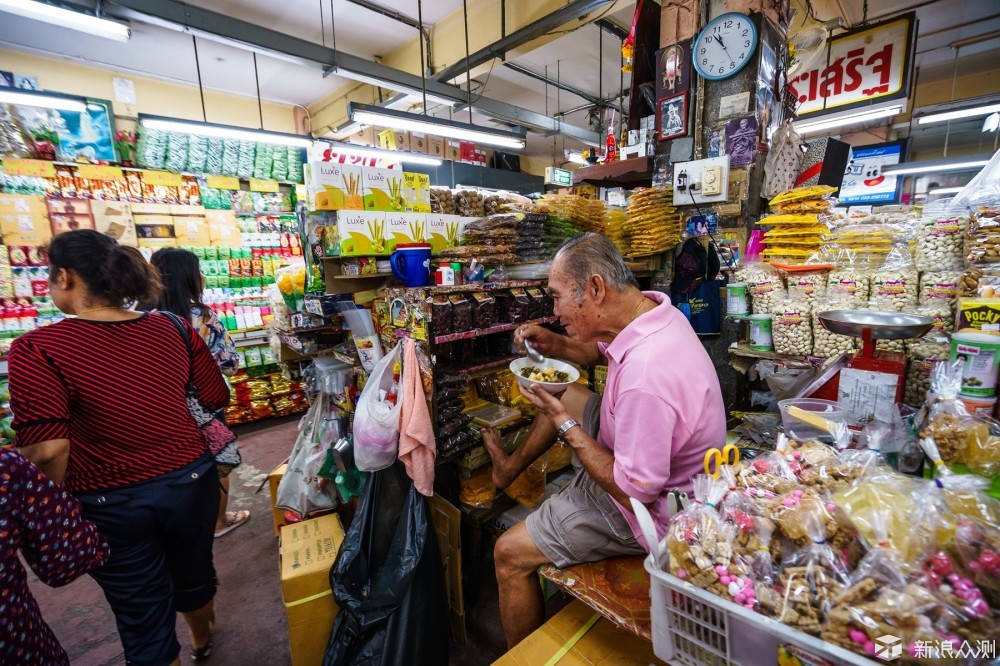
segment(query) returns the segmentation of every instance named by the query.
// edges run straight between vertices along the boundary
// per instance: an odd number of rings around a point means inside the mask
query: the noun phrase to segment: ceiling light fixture
[[[957,186],[959,187],[951,187],[937,188],[929,190],[929,194],[933,195],[956,194],[962,191],[964,187]]]
[[[1000,111],[1000,104],[991,104],[982,106],[966,109],[938,113],[916,118],[918,125],[930,124],[952,120],[987,115]]]
[[[332,152],[341,155],[365,158],[381,159],[391,161],[430,166],[440,166],[443,162],[440,158],[404,151],[393,151],[364,147],[348,144],[323,141],[322,143],[330,146]]]
[[[139,114],[139,123],[146,128],[193,135],[229,139],[244,140],[306,148],[310,147],[313,142],[312,138],[306,136],[259,130],[248,129],[239,127],[169,118],[158,116]]]
[[[902,112],[902,105],[896,104],[890,106],[874,109],[866,109],[832,117],[825,117],[801,121],[794,123],[795,129],[801,134],[811,134],[834,129],[849,125],[886,118]]]
[[[526,142],[525,133],[491,129],[468,123],[457,122],[420,114],[416,114],[358,103],[351,101],[348,105],[349,119],[354,122],[400,130],[421,132],[447,138],[462,140],[504,148],[523,150]]]
[[[131,32],[129,25],[94,15],[56,6],[43,2],[32,0],[0,0],[0,10],[28,18],[91,34],[96,36],[123,42],[130,40]]]
[[[565,156],[568,162],[576,164],[584,165],[588,165],[587,161],[583,156],[582,152],[578,151],[570,151],[565,151]]]
[[[882,174],[887,175],[906,175],[952,171],[968,171],[977,170],[989,163],[990,156],[968,156],[954,158],[888,165],[882,168]]]
[[[0,103],[47,108],[82,113],[88,108],[85,98],[80,97],[52,94],[42,92],[16,89],[0,88]]]

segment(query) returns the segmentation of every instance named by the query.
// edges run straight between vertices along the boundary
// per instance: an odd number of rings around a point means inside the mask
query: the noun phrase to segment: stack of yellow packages
[[[827,222],[835,202],[830,196],[837,189],[829,186],[806,186],[791,189],[777,195],[770,202],[771,214],[759,220],[758,224],[771,227],[764,235],[765,246],[764,255],[769,263],[800,264],[819,254],[828,230]]]
[[[673,205],[673,188],[668,186],[636,191],[631,196],[627,210],[628,226],[631,236],[628,256],[639,256],[660,253],[675,247],[681,241],[681,216]]]
[[[609,209],[608,216],[607,235],[615,244],[623,256],[629,256],[632,235],[628,223],[627,211],[620,209]]]

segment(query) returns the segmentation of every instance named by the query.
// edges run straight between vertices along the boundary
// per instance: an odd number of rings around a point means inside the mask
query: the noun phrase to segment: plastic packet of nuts
[[[991,298],[1000,296],[1000,263],[968,267],[965,271],[961,273],[956,294],[958,298],[971,296]]]
[[[966,251],[966,234],[969,224],[969,218],[967,210],[963,208],[955,208],[935,202],[925,207],[918,229],[915,263],[918,269],[924,271],[962,270]]]
[[[852,352],[858,349],[858,339],[851,336],[832,333],[825,328],[820,320],[820,313],[833,310],[861,310],[859,301],[843,295],[840,299],[819,300],[814,305],[812,326],[813,330],[813,355],[820,358],[829,358],[841,355],[846,352]]]
[[[870,299],[875,300],[890,300],[894,305],[893,311],[902,312],[904,307],[916,304],[917,300],[919,283],[919,276],[908,248],[901,246],[897,246],[888,254],[880,267],[872,273],[871,280]]]
[[[787,272],[786,281],[788,288],[788,295],[790,299],[807,301],[811,307],[819,298],[825,297],[827,289],[827,279],[828,271],[824,270],[809,271]]]
[[[771,314],[776,297],[784,296],[784,286],[781,274],[776,268],[761,262],[753,262],[741,267],[736,274],[736,281],[746,283],[750,297],[752,314]]]
[[[772,336],[775,352],[779,354],[798,356],[806,356],[812,353],[812,337],[811,304],[807,299],[787,297],[776,301],[773,307]]]
[[[716,565],[728,565],[732,559],[732,541],[718,538],[723,521],[717,507],[728,491],[726,483],[721,479],[702,474],[695,477],[693,481],[694,502],[671,518],[666,537],[669,556],[669,571],[678,577],[706,589],[718,580],[718,575],[712,576]]]
[[[938,364],[947,361],[950,353],[950,344],[945,336],[936,338],[924,339],[909,344],[906,351],[908,363],[904,386],[904,402],[909,405],[918,406],[924,403],[931,386],[931,374],[934,367]]]
[[[965,258],[967,265],[982,265],[1000,262],[1000,198],[974,207],[968,226],[968,232],[965,239]]]

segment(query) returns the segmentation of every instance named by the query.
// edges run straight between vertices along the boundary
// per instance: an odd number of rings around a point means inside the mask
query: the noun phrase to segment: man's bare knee
[[[498,578],[502,579],[522,575],[529,574],[547,561],[545,557],[532,542],[522,523],[504,533],[498,540],[494,550],[494,556]]]

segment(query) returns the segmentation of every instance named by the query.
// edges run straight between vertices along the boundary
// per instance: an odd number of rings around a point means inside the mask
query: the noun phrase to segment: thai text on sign
[[[823,54],[814,68],[800,74],[789,82],[789,86],[799,102],[797,112],[800,117],[818,112],[843,109],[852,105],[907,96],[913,59],[912,36],[914,18],[912,14],[854,31],[832,38],[828,45],[829,52]]]

